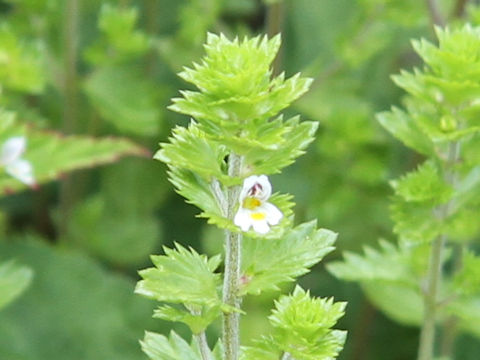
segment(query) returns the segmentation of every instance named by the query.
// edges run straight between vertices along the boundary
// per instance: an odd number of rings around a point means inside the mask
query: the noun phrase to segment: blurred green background
[[[0,107],[15,111],[19,119],[38,128],[73,134],[126,137],[153,153],[168,136],[173,125],[188,123],[188,118],[165,110],[178,91],[189,87],[174,74],[200,57],[207,31],[234,36],[282,33],[283,45],[275,64],[277,71],[285,71],[288,76],[298,72],[315,79],[310,92],[294,104],[292,111],[300,112],[304,118],[321,122],[316,141],[298,162],[272,179],[275,189],[295,195],[297,223],[317,218],[320,225],[340,233],[336,251],[299,282],[318,296],[334,296],[336,300],[348,301],[347,313],[338,326],[349,331],[346,347],[339,360],[406,360],[415,358],[418,330],[392,322],[370,304],[357,285],[338,281],[325,271],[324,263],[340,257],[343,250],[359,251],[365,245],[375,245],[379,238],[393,239],[388,211],[390,191],[387,181],[414,167],[421,160],[384,132],[375,120],[375,113],[400,102],[403,93],[391,83],[390,74],[420,65],[410,46],[410,38],[433,38],[432,17],[425,0],[115,0],[4,0],[0,2]],[[164,165],[149,158],[131,157],[107,166],[78,171],[65,176],[59,181],[42,185],[37,191],[26,191],[0,198],[0,261],[12,259],[34,270],[33,282],[19,298],[0,311],[0,360],[84,359],[145,360],[138,343],[145,329],[167,333],[171,325],[150,318],[155,304],[133,294],[138,270],[150,265],[149,255],[176,241],[210,254],[222,251],[221,234],[194,216],[199,211],[184,202],[167,182]],[[275,293],[246,300],[242,329],[245,342],[264,331]],[[440,1],[440,9],[454,22],[477,21],[480,17],[474,1]],[[467,336],[457,343],[458,359],[478,359],[480,344]],[[186,335],[187,329],[179,324],[175,330]]]

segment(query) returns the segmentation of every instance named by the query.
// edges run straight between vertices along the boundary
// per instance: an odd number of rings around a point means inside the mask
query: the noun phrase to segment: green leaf
[[[143,350],[151,360],[203,360],[197,342],[192,340],[191,344],[188,343],[173,331],[171,331],[169,337],[159,334],[147,331],[143,340],[140,342]],[[223,360],[222,351],[222,346],[220,341],[218,341],[211,354],[212,355],[211,360]]]
[[[133,294],[134,281],[117,271],[108,271],[105,265],[71,248],[57,249],[49,245],[46,240],[30,237],[18,239],[10,238],[8,242],[0,242],[0,259],[18,259],[19,263],[28,264],[35,276],[27,291],[0,312],[0,346],[2,358],[39,360],[50,359],[72,359],[95,360],[101,359],[138,360],[140,352],[137,339],[141,337],[146,326],[157,331],[161,330],[150,316],[154,306],[151,302]]]
[[[29,285],[32,280],[33,274],[32,270],[29,267],[17,265],[14,261],[0,263],[0,310],[7,305],[20,295]]]
[[[143,341],[140,342],[143,350],[151,360],[202,360],[200,352],[196,343],[189,344],[173,331],[170,334],[169,339],[163,335],[150,332],[146,332]]]
[[[404,143],[407,146],[427,156],[434,154],[434,149],[433,144],[429,138],[424,134],[421,131],[409,115],[396,107],[393,107],[390,112],[384,112],[377,114],[377,118],[381,125],[394,136]]]
[[[310,267],[319,262],[323,257],[334,249],[333,245],[337,235],[331,231],[324,229],[316,229],[316,221],[311,221],[289,230],[279,239],[271,240],[244,238],[242,248],[242,269],[245,282],[240,290],[241,294],[258,294],[266,290],[279,290],[278,285],[282,283],[294,281],[298,277],[308,272]]]
[[[111,138],[97,139],[84,136],[66,136],[19,125],[14,120],[12,114],[0,110],[0,144],[14,136],[25,136],[27,140],[27,147],[24,158],[32,163],[35,179],[39,184],[56,179],[62,174],[74,170],[113,162],[123,156],[130,155],[143,156],[147,153],[144,149],[128,140]],[[3,172],[0,175],[0,193],[11,192],[23,189],[27,186],[14,179]]]
[[[415,254],[413,247],[409,246],[398,247],[386,241],[380,240],[380,250],[365,246],[363,256],[350,252],[344,252],[344,260],[327,263],[327,269],[337,277],[348,281],[375,282],[373,283],[386,282],[390,282],[401,283],[405,285],[416,286],[416,270],[412,265],[412,260]],[[417,247],[421,252],[420,256],[425,254],[424,245],[423,248]]]
[[[434,204],[444,203],[448,201],[452,194],[452,189],[442,178],[436,165],[433,161],[426,161],[415,170],[400,178],[391,182],[396,194],[408,202],[418,202],[433,201]]]
[[[471,252],[465,252],[462,257],[462,269],[456,273],[453,279],[453,283],[455,292],[462,295],[467,295],[476,294],[480,293],[480,257]]]
[[[165,305],[155,309],[153,317],[175,322],[183,322],[190,328],[193,334],[198,334],[205,330],[208,326],[220,316],[221,312],[221,306],[214,306],[190,307],[190,310],[188,309],[177,308]]]
[[[177,243],[175,251],[164,247],[165,255],[152,256],[152,261],[156,267],[142,270],[138,273],[144,279],[138,282],[135,291],[136,293],[158,301],[173,303],[181,303],[189,305],[196,305],[217,306],[222,304],[217,292],[217,287],[220,283],[220,274],[213,273],[220,263],[220,256],[216,256],[209,259],[204,255],[200,255],[191,248],[188,250]]]
[[[46,83],[42,51],[40,51],[40,44],[30,43],[20,40],[20,38],[5,22],[0,28],[0,83],[9,89],[28,93],[37,94],[42,92]]]
[[[136,70],[125,67],[111,67],[100,68],[90,75],[84,85],[85,91],[89,99],[100,114],[104,119],[112,124],[120,131],[129,134],[140,136],[155,136],[158,132],[160,128],[160,111],[157,103],[158,99],[158,88],[138,74]]]
[[[214,141],[207,138],[206,134],[198,128],[199,127],[193,121],[188,128],[180,127],[176,127],[173,131],[173,136],[169,138],[170,142],[161,144],[161,149],[155,154],[154,158],[167,164],[168,165],[188,170],[198,174],[210,182],[215,178],[225,184],[229,184],[233,181],[226,173],[226,166],[224,159],[227,154],[225,147]]]
[[[414,288],[400,284],[392,283],[370,282],[364,282],[362,287],[369,298],[373,303],[378,308],[391,319],[405,325],[418,326],[423,323],[423,297],[420,292],[420,288]]]

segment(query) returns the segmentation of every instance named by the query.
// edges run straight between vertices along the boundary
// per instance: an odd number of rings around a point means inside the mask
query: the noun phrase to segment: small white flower
[[[33,174],[33,168],[29,161],[21,158],[26,148],[26,139],[22,136],[9,138],[3,145],[0,152],[0,166],[5,167],[5,171],[10,175],[25,184],[33,187],[36,183]]]
[[[248,231],[251,226],[256,233],[265,234],[270,230],[270,226],[277,225],[283,217],[282,212],[276,206],[266,201],[271,197],[272,188],[267,176],[263,175],[259,176],[254,175],[245,179],[243,185],[239,198],[240,207],[234,218],[234,224],[240,227],[244,231]]]

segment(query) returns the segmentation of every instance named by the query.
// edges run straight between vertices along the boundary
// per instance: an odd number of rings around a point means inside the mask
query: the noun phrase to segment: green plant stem
[[[240,308],[241,298],[237,295],[238,291],[240,278],[241,252],[241,245],[242,237],[241,233],[232,232],[227,229],[225,244],[225,268],[223,288],[223,302],[228,305],[236,308]],[[223,334],[224,360],[237,360],[239,355],[239,312],[229,312],[223,314]],[[227,215],[229,219],[233,219],[237,205],[240,186],[233,186],[228,189],[227,198]],[[229,156],[229,176],[234,177],[239,176],[242,166],[243,158],[231,152]]]
[[[418,355],[418,360],[432,360],[434,353],[435,336],[436,330],[437,310],[439,301],[438,296],[439,289],[442,279],[442,256],[447,238],[447,234],[441,234],[433,241],[429,261],[426,283],[426,287],[424,293],[424,315],[423,324],[421,329],[420,340]],[[455,171],[454,167],[458,159],[459,147],[459,142],[451,142],[449,146],[448,157],[445,167],[445,179],[447,183],[454,185],[455,179]],[[452,204],[451,200],[438,208],[438,216],[440,221],[444,220],[448,217]]]
[[[200,334],[196,335],[195,336],[197,343],[198,343],[202,359],[203,360],[212,360],[212,354],[208,345],[205,332],[201,332]]]
[[[441,346],[441,353],[442,357],[453,358],[453,353],[455,341],[456,337],[458,333],[458,319],[452,315],[445,322],[442,327],[443,328]],[[465,251],[465,245],[461,244],[456,246],[454,257],[455,261],[454,268],[454,272],[457,273],[463,268],[463,258]]]
[[[64,93],[63,110],[63,131],[67,134],[72,134],[77,130],[78,116],[78,85],[77,62],[78,55],[77,51],[79,10],[80,0],[66,0],[65,6],[63,32],[64,68],[64,78],[63,89]],[[68,221],[75,198],[75,185],[72,177],[68,174],[61,183],[60,192],[60,210],[59,237],[64,240],[67,232],[67,227]]]

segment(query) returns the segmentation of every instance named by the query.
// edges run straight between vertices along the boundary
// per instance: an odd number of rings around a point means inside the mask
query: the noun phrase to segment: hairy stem
[[[63,129],[64,133],[69,134],[73,133],[77,130],[78,116],[78,79],[77,68],[78,52],[77,48],[78,44],[78,32],[79,10],[80,0],[66,0],[65,6],[63,30],[64,74],[63,93],[64,97],[63,106]],[[60,238],[65,238],[68,220],[75,197],[75,185],[71,176],[67,175],[62,182],[60,190],[60,209],[61,217],[59,227],[59,232]]]
[[[211,360],[213,359],[212,354],[208,345],[205,332],[201,332],[200,334],[196,335],[195,336],[197,342],[199,346],[202,359],[203,360]]]
[[[455,342],[456,337],[458,333],[458,319],[452,315],[445,321],[442,327],[443,328],[441,344],[441,353],[442,357],[453,358],[453,354]],[[454,273],[458,273],[463,267],[463,259],[465,251],[465,245],[463,244],[461,245],[457,245],[454,256]]]
[[[236,308],[240,308],[241,299],[237,296],[240,278],[241,252],[241,246],[242,234],[227,230],[225,244],[225,269],[223,289],[223,302],[226,304]],[[239,356],[239,312],[230,312],[223,315],[223,332],[224,360],[237,360]],[[237,204],[240,186],[233,186],[228,189],[227,198],[227,215],[229,219],[233,219],[235,210]],[[242,165],[242,158],[232,152],[229,157],[229,176],[236,177],[240,174]]]
[[[438,295],[439,289],[442,279],[442,256],[444,247],[447,240],[446,234],[441,234],[432,244],[429,261],[426,283],[426,287],[424,293],[424,317],[420,337],[420,341],[418,355],[418,360],[433,360],[435,339],[437,311],[439,300]],[[448,157],[445,167],[445,179],[447,183],[454,185],[456,175],[454,167],[458,159],[459,153],[459,142],[451,142],[449,146]],[[438,214],[440,221],[444,221],[448,217],[452,204],[452,200],[438,208]]]

